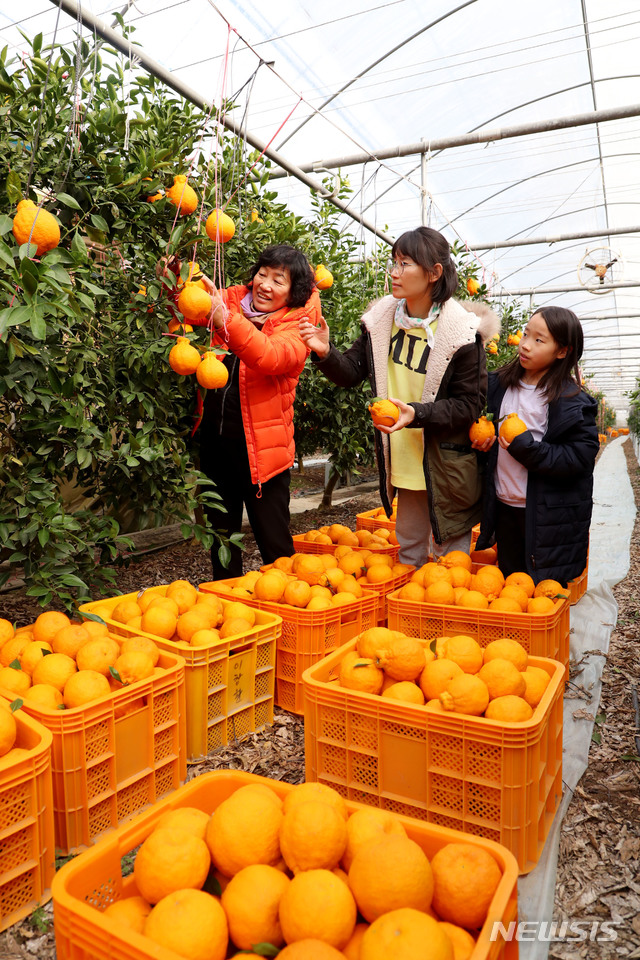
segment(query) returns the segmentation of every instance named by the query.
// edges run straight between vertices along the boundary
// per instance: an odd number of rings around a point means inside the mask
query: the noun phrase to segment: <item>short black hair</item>
[[[451,255],[450,245],[444,236],[433,228],[420,227],[404,233],[394,242],[391,253],[394,260],[398,254],[407,256],[425,270],[432,270],[437,262],[443,266],[442,276],[435,283],[432,292],[432,301],[442,304],[452,297],[458,286],[458,277],[456,267]]]
[[[262,267],[279,268],[286,268],[289,273],[291,288],[288,299],[288,306],[294,308],[304,306],[311,296],[314,285],[313,272],[308,260],[302,252],[286,244],[280,244],[265,248],[251,268],[249,274],[248,285],[251,285],[256,274]]]

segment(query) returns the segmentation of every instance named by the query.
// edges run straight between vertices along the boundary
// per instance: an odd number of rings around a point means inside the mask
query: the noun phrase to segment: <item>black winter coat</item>
[[[596,423],[597,401],[582,390],[575,395],[575,384],[567,384],[565,391],[557,400],[550,403],[547,430],[541,441],[535,441],[529,430],[518,436],[509,445],[509,454],[528,470],[525,525],[527,571],[536,583],[548,578],[555,579],[565,584],[580,575],[586,566],[592,508],[593,472],[599,445]],[[488,453],[485,477],[483,519],[476,549],[483,549],[495,542],[496,503],[495,472],[499,447],[496,441]],[[506,388],[500,384],[497,374],[491,373],[489,377],[487,408],[497,422]]]

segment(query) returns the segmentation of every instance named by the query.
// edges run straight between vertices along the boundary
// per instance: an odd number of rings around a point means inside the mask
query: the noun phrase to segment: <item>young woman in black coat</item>
[[[488,453],[485,481],[483,520],[477,546],[480,550],[497,542],[499,567],[505,576],[516,571],[526,571],[537,583],[545,579],[556,579],[564,585],[581,574],[586,565],[592,506],[593,472],[599,445],[596,423],[597,402],[582,388],[578,362],[583,352],[583,332],[577,316],[568,309],[550,306],[539,309],[529,320],[518,347],[518,357],[489,377],[487,408],[496,422],[515,411],[529,428],[509,442],[499,437],[472,446]]]

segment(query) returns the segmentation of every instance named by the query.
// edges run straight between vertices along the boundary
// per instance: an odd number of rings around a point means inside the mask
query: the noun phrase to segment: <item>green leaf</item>
[[[105,219],[101,216],[97,214],[91,214],[91,222],[98,230],[104,232],[102,233],[108,234],[109,228],[107,223]]]
[[[280,951],[272,943],[257,943],[259,944],[252,945],[252,949],[253,953],[264,957],[271,958],[276,957]]]
[[[88,619],[92,621],[103,625],[107,625],[105,620],[98,615],[87,611],[82,611],[81,615],[84,619]]]
[[[31,332],[35,340],[46,340],[47,326],[44,316],[44,307],[41,305],[33,305],[29,319]]]
[[[14,659],[13,661],[9,663],[9,667],[13,669],[20,670],[21,670],[21,665],[19,659]]]
[[[10,703],[10,709],[13,713],[22,708],[24,702],[22,698],[17,698]]]
[[[0,312],[0,339],[8,328],[30,321],[31,316],[31,309],[27,306],[20,306],[18,307],[10,307],[6,308]]]
[[[16,170],[11,170],[8,174],[6,180],[6,192],[10,204],[17,205],[23,197],[21,181],[20,177]]]
[[[86,245],[84,240],[77,230],[75,231],[70,248],[76,257],[86,260],[88,256]]]
[[[109,669],[110,673],[113,677],[115,679],[122,684],[122,680],[120,675],[118,671],[114,666],[110,666]]]
[[[62,192],[57,194],[56,197],[57,201],[74,210],[82,211],[82,207],[80,205],[73,197],[66,193]]]
[[[79,448],[76,453],[76,457],[79,467],[82,469],[91,465],[92,461],[92,457],[90,452],[85,448]]]

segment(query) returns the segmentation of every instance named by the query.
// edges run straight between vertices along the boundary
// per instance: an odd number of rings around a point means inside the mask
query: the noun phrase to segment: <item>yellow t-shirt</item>
[[[405,330],[393,324],[388,364],[388,396],[407,402],[419,402],[422,397],[428,357],[427,331],[420,326]],[[391,483],[399,489],[424,490],[426,486],[423,467],[424,435],[421,429],[405,428],[390,435],[391,449]],[[431,330],[435,333],[436,319],[431,325]]]

